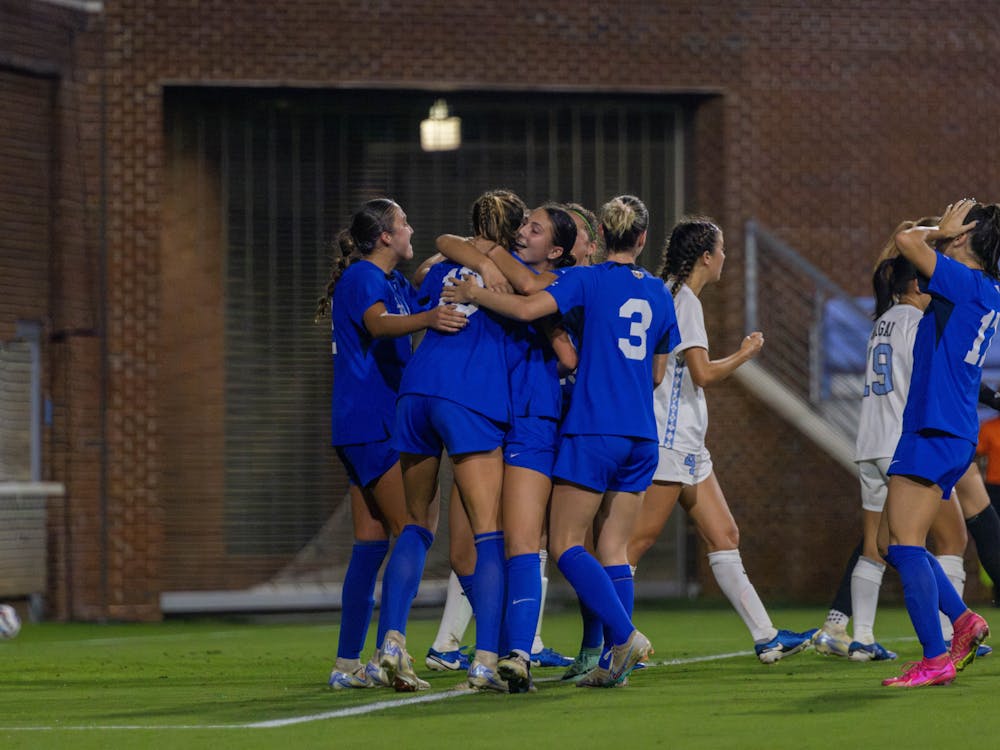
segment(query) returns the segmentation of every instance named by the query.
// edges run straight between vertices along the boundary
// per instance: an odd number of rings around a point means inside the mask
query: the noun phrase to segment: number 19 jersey
[[[902,417],[908,395],[913,365],[913,348],[917,329],[924,312],[918,308],[906,303],[894,305],[876,320],[868,341],[864,390],[859,421],[855,461],[865,461],[893,457],[902,429]]]
[[[545,290],[555,298],[562,315],[582,307],[579,362],[573,396],[561,432],[567,435],[612,435],[656,440],[657,433],[653,407],[652,361],[654,354],[664,354],[672,350],[680,341],[673,301],[662,281],[636,265],[608,262],[595,266],[569,269]]]

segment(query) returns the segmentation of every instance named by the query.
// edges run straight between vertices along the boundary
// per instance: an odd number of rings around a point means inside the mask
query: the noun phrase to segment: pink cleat
[[[951,660],[955,667],[956,671],[960,671],[973,662],[977,655],[979,645],[989,636],[989,627],[985,619],[971,610],[967,610],[954,623],[954,631],[950,653]]]
[[[921,661],[909,663],[900,676],[883,680],[882,685],[889,687],[917,687],[931,685],[945,685],[950,683],[955,679],[956,669],[947,653],[933,659],[926,658]]]

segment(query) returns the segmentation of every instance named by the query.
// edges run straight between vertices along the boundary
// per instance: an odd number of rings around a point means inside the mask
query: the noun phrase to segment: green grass
[[[325,685],[336,647],[336,617],[289,622],[175,621],[151,625],[28,624],[17,639],[0,643],[5,687],[0,694],[0,732],[5,748],[259,747],[480,748],[798,748],[899,746],[930,747],[982,742],[985,713],[1000,681],[1000,654],[977,661],[950,687],[889,691],[879,680],[897,672],[903,660],[917,659],[919,648],[903,610],[887,608],[880,611],[877,632],[885,644],[900,652],[900,661],[888,664],[856,664],[807,652],[767,668],[755,661],[743,623],[727,607],[640,607],[636,619],[657,647],[652,667],[634,674],[627,689],[583,690],[556,681],[561,670],[536,670],[536,695],[450,695],[461,674],[428,672],[418,657],[418,671],[431,682],[434,702],[414,703],[413,698],[382,690],[332,692]],[[545,631],[548,646],[574,653],[579,636],[578,614],[568,611],[546,614]],[[436,629],[436,612],[424,612],[409,627],[410,650],[421,658]],[[778,625],[801,630],[821,623],[823,610],[784,609],[771,612]],[[394,705],[359,717],[321,715],[388,702]],[[272,727],[247,727],[257,722],[313,717],[303,722]],[[694,661],[737,652],[743,655]]]

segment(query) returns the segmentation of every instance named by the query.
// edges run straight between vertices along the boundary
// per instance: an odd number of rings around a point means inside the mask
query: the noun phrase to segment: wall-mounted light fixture
[[[429,117],[421,122],[420,129],[421,148],[425,151],[446,151],[458,149],[461,144],[461,118],[454,116],[449,116],[448,106],[444,99],[438,99],[430,108]]]

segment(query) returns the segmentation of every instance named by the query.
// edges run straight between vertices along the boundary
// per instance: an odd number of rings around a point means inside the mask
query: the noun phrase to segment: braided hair
[[[670,285],[671,296],[675,296],[680,288],[690,275],[697,261],[704,253],[713,251],[721,233],[720,229],[709,217],[685,217],[674,226],[664,248],[663,260],[657,275]]]
[[[339,255],[333,262],[330,278],[326,286],[324,295],[317,300],[317,306],[314,316],[314,322],[319,322],[330,314],[335,286],[345,270],[353,263],[371,254],[377,245],[379,236],[384,232],[391,231],[396,212],[400,209],[398,204],[387,198],[377,198],[367,202],[352,217],[350,227],[340,232],[337,236]]]
[[[554,246],[562,248],[562,253],[554,264],[558,269],[575,265],[575,259],[571,252],[576,242],[577,236],[577,229],[576,224],[565,208],[555,203],[550,203],[541,206],[546,212],[552,224],[552,241]]]
[[[900,296],[905,294],[911,282],[918,277],[915,266],[901,254],[882,260],[877,266],[872,279],[873,290],[876,304],[873,319],[877,319],[895,304]]]
[[[969,211],[963,219],[964,224],[973,221],[978,222],[974,228],[970,230],[970,242],[971,250],[981,262],[985,273],[994,280],[1000,280],[1000,269],[998,265],[1000,261],[1000,204],[980,204],[976,203]]]
[[[517,232],[524,222],[528,209],[523,200],[512,191],[505,189],[496,189],[485,192],[477,198],[472,208],[472,224],[473,234],[484,237],[507,249],[513,247],[517,238]]]
[[[639,238],[648,227],[649,217],[647,208],[639,198],[631,195],[623,195],[612,199],[602,207],[600,222],[603,232],[606,247],[609,252],[629,251],[635,248]]]

